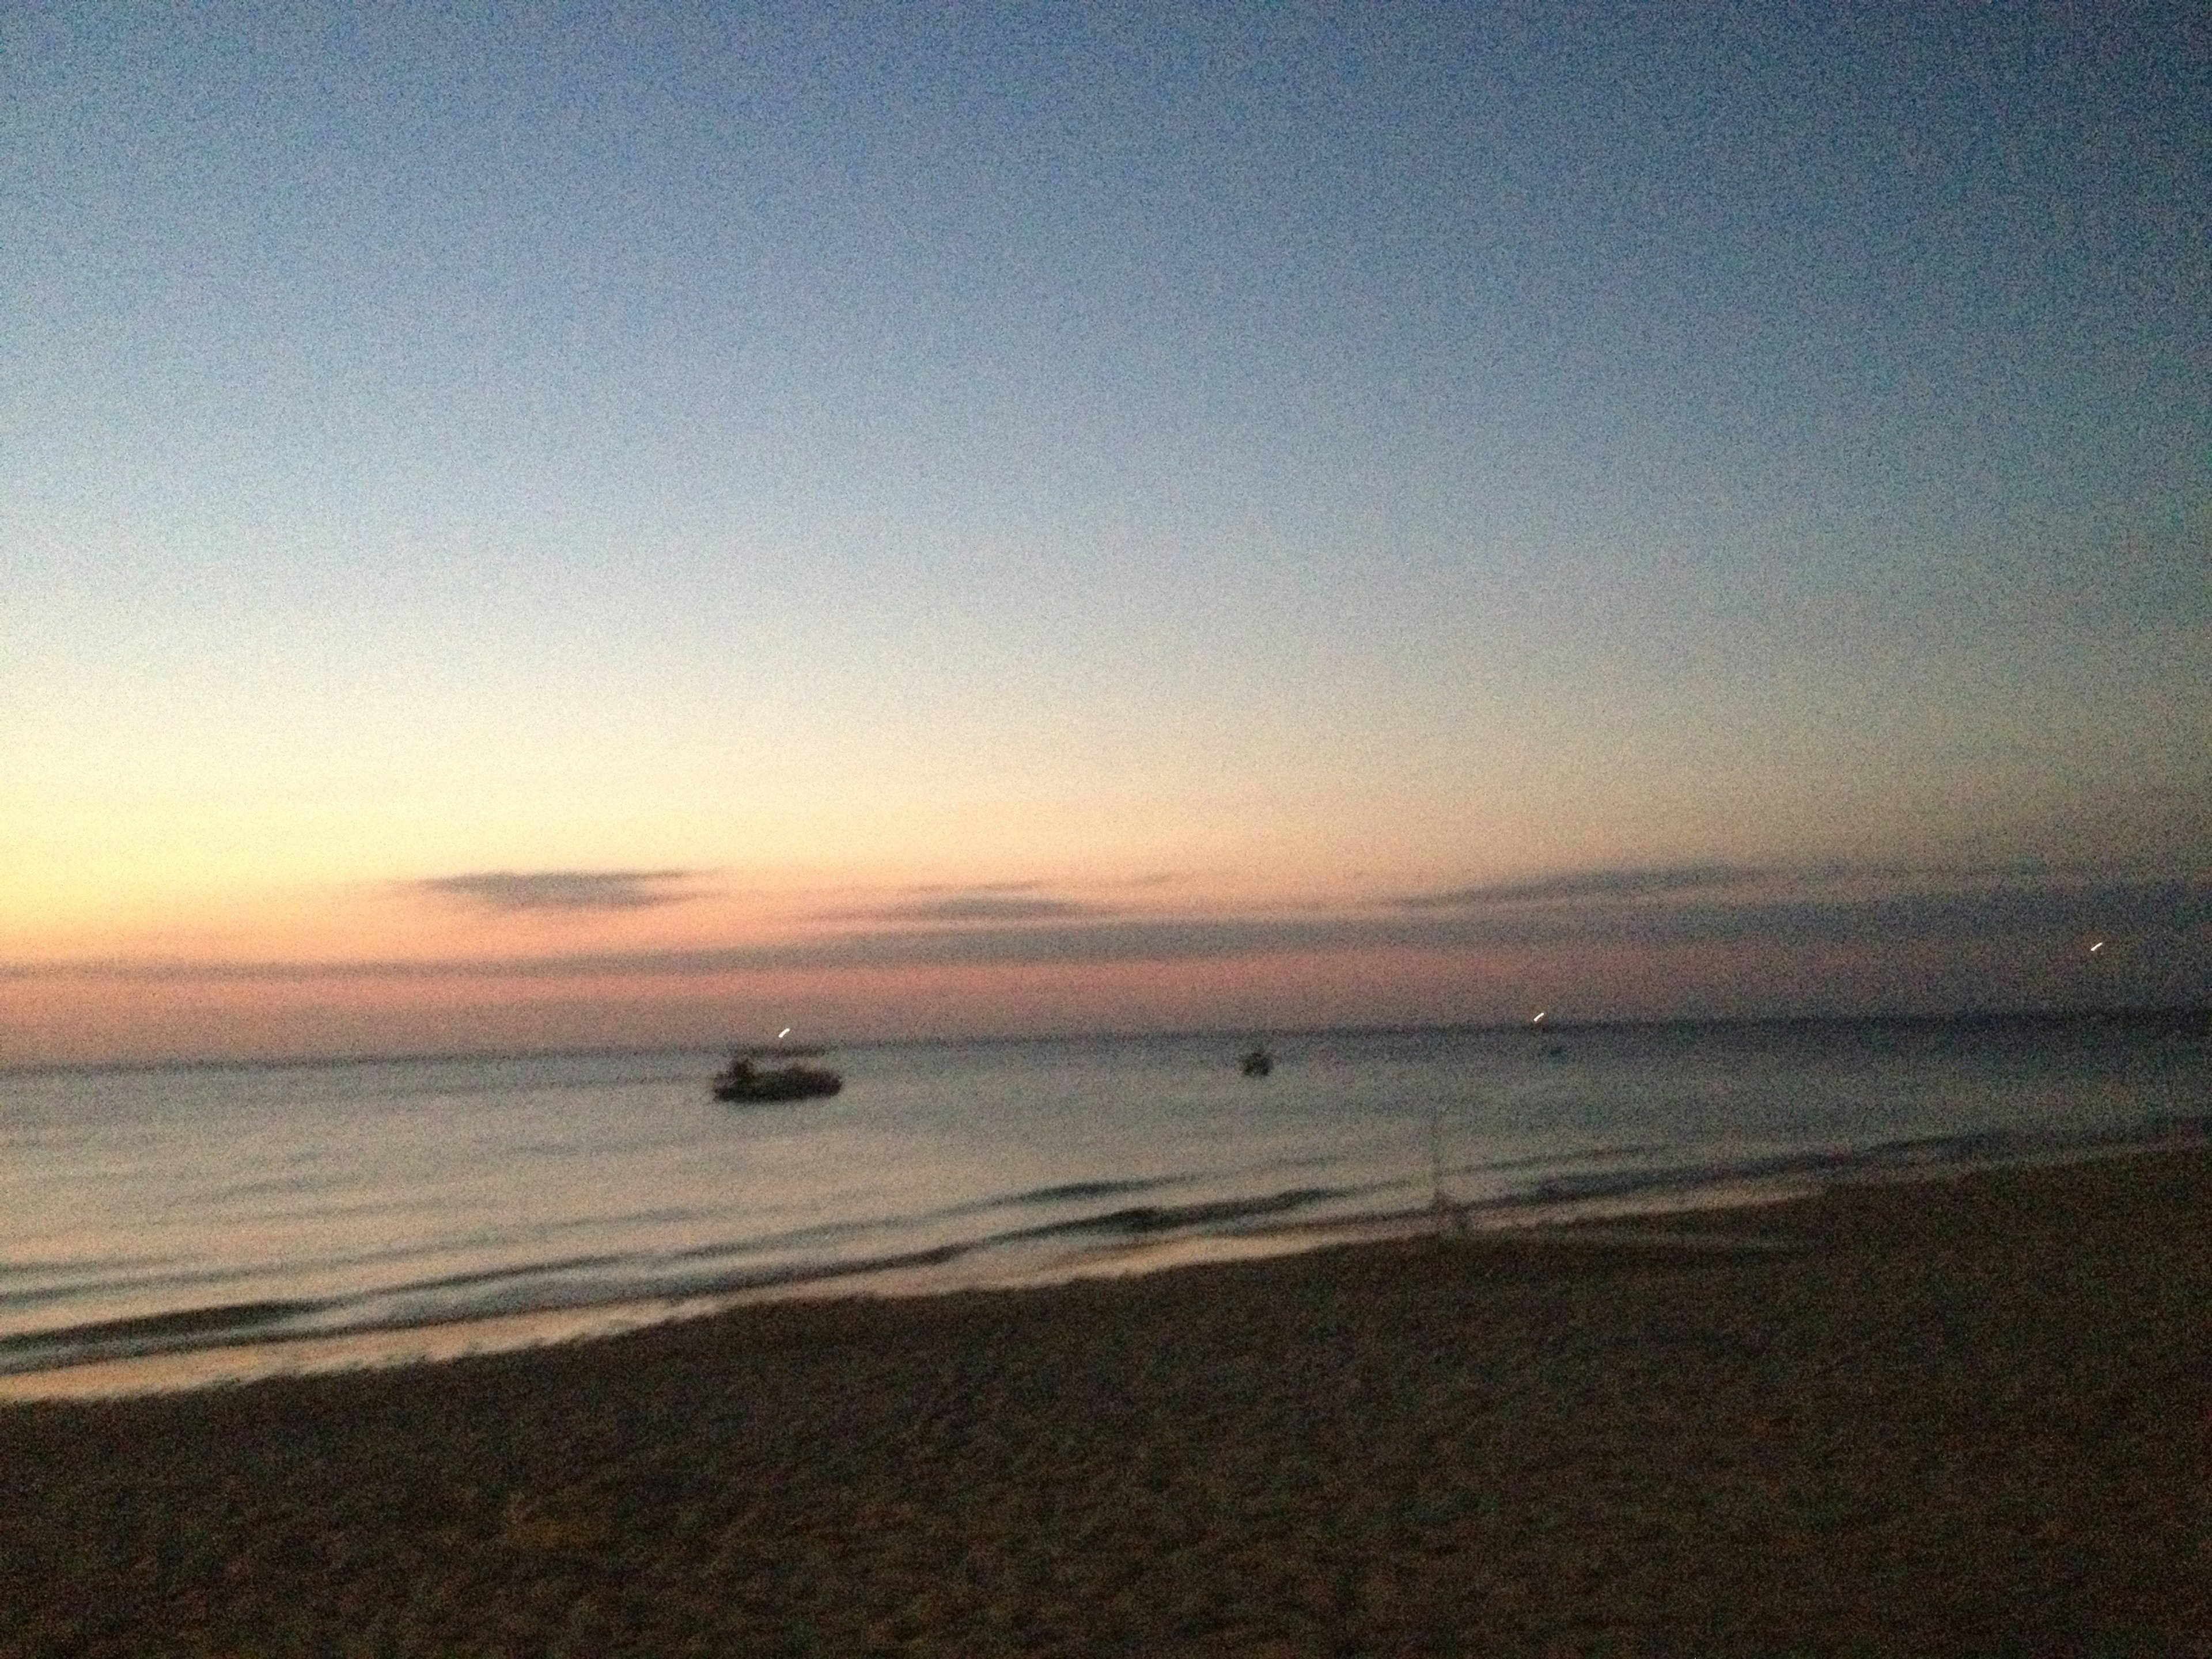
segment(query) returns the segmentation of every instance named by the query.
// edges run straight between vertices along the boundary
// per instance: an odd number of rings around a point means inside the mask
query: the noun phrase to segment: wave
[[[1455,1166],[1449,1173],[1458,1174],[1499,1173],[1530,1168],[1553,1168],[1565,1164],[1586,1163],[1658,1154],[1672,1150],[1668,1146],[1658,1143],[1613,1145],[1569,1151],[1538,1152],[1502,1159],[1486,1160]]]
[[[40,1369],[100,1358],[230,1345],[270,1334],[275,1328],[323,1305],[311,1300],[220,1304],[94,1322],[52,1330],[0,1336],[0,1373]]]
[[[1991,1129],[1897,1138],[1856,1146],[1801,1149],[1753,1156],[1705,1158],[1583,1174],[1559,1173],[1469,1207],[1504,1209],[1641,1194],[1676,1194],[1730,1183],[1803,1177],[1839,1179],[1856,1175],[1942,1167],[1964,1169],[2019,1159],[2057,1156],[2173,1139],[2212,1138],[2212,1115],[2180,1114],[2115,1125],[2070,1129]]]
[[[53,1302],[107,1294],[143,1295],[149,1291],[190,1290],[265,1278],[264,1269],[251,1265],[115,1276],[86,1275],[53,1279],[32,1287],[0,1292],[0,1309],[27,1308]]]
[[[1426,1209],[1426,1181],[1407,1177],[1361,1183],[1310,1184],[1178,1202],[1122,1203],[1065,1216],[1033,1218],[1039,1207],[1090,1205],[1152,1194],[1203,1178],[1179,1175],[1042,1185],[932,1214],[843,1223],[722,1240],[680,1250],[574,1254],[418,1279],[327,1297],[216,1302],[0,1336],[0,1374],[37,1371],[98,1361],[461,1323],[516,1315],[702,1303],[741,1292],[787,1290],[1027,1253],[1062,1243],[1076,1253],[1082,1240],[1139,1241],[1179,1232],[1204,1236],[1401,1219]],[[2019,1128],[1905,1136],[1855,1146],[1805,1147],[1735,1156],[1627,1142],[1607,1152],[1579,1148],[1545,1161],[1517,1158],[1461,1172],[1527,1171],[1536,1179],[1462,1207],[1476,1215],[1596,1200],[1676,1194],[1742,1182],[1801,1178],[1826,1182],[1880,1171],[1917,1172],[2183,1138],[2212,1139],[2212,1114],[2173,1114],[2148,1121],[2058,1131]],[[160,1274],[166,1288],[195,1284],[204,1292],[234,1274]],[[956,1237],[928,1238],[957,1220],[1010,1223],[968,1228]],[[1628,1168],[1580,1168],[1607,1156],[1632,1161]],[[42,1287],[0,1300],[45,1299]],[[143,1279],[106,1287],[144,1292]]]
[[[767,1260],[763,1256],[799,1241],[795,1233],[769,1239],[734,1239],[678,1252],[578,1255],[405,1281],[362,1292],[319,1298],[210,1304],[159,1314],[87,1322],[0,1338],[0,1373],[43,1370],[95,1361],[457,1322],[523,1314],[707,1299],[752,1291],[789,1289],[950,1263],[994,1250],[1082,1235],[1134,1238],[1181,1230],[1231,1230],[1239,1223],[1272,1218],[1358,1193],[1361,1188],[1316,1187],[1182,1205],[1134,1206],[1034,1225],[1011,1227],[913,1249]],[[1124,1195],[1166,1182],[1132,1181],[1066,1183],[1054,1194],[1056,1200]],[[800,1230],[811,1244],[832,1244],[885,1228],[881,1222]],[[991,1206],[1049,1201],[1042,1188]]]
[[[1079,1181],[1026,1190],[994,1201],[994,1207],[1044,1204],[1124,1195],[1176,1183],[1192,1177],[1176,1176],[1111,1181]]]
[[[1304,1188],[1255,1197],[1205,1201],[1180,1206],[1139,1206],[1023,1229],[1000,1236],[1005,1242],[1089,1233],[1141,1237],[1187,1227],[1211,1226],[1276,1216],[1333,1199],[1358,1195],[1363,1188]]]

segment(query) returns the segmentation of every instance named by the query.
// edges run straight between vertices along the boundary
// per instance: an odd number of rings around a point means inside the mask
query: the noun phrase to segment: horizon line
[[[814,1045],[831,1050],[1096,1042],[1250,1042],[1265,1039],[1428,1033],[1522,1033],[1529,1035],[1680,1027],[1706,1028],[1852,1024],[1942,1025],[2088,1020],[2212,1019],[2212,1000],[2197,1003],[2172,1002],[1965,1006],[1942,1011],[1903,1009],[1566,1018],[1544,1019],[1413,1021],[1299,1025],[1247,1024],[854,1038],[823,1037]],[[720,1054],[733,1046],[733,1038],[650,1043],[611,1043],[480,1048],[369,1050],[299,1054],[179,1055],[161,1058],[0,1062],[0,1079],[58,1074],[131,1074],[171,1071],[319,1069],[357,1065],[459,1064],[538,1060],[617,1058],[668,1054]]]

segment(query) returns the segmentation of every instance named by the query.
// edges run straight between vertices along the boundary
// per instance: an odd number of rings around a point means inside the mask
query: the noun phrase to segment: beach
[[[0,1654],[272,1653],[1210,1654],[1971,1652],[2212,1653],[2212,1156],[2167,1152],[1833,1189],[1802,1200],[1595,1226],[1405,1240],[1014,1291],[770,1304],[598,1340],[398,1370],[282,1379],[173,1396],[0,1408]]]

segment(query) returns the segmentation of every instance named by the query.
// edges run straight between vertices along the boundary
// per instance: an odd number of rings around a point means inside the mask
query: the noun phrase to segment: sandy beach
[[[2212,1155],[2173,1152],[1834,1192],[1799,1202],[1605,1229],[1381,1243],[1024,1291],[769,1305],[568,1347],[127,1401],[0,1408],[0,1654],[1382,1654],[1905,1652],[2212,1654]]]

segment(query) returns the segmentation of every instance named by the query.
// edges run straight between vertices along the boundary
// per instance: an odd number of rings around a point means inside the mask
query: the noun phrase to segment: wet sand
[[[1032,1291],[766,1305],[565,1347],[138,1401],[0,1407],[0,1655],[141,1653],[1322,1654],[1994,1652],[2212,1654],[2212,1155],[2167,1152],[1837,1193],[1796,1203],[1604,1229],[1380,1243]]]

